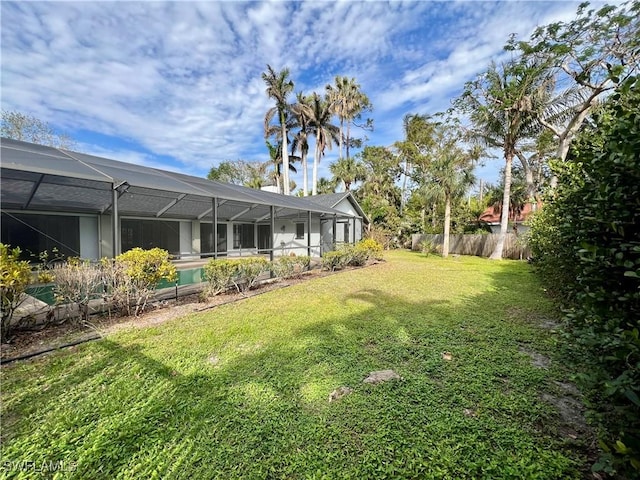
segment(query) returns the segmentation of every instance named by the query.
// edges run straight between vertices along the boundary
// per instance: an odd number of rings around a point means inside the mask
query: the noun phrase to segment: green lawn
[[[522,348],[554,357],[555,336],[538,325],[554,314],[526,263],[460,257],[445,259],[393,251],[382,264],[321,278],[148,328],[131,330],[71,350],[2,367],[2,462],[0,476],[38,479],[31,468],[16,469],[17,462],[66,462],[60,478],[371,478],[540,478],[580,478],[585,461],[574,441],[561,435],[554,407],[540,399],[568,375],[553,361],[550,369],[536,368]],[[375,385],[361,383],[370,371],[393,368],[404,380]],[[329,393],[340,386],[351,386],[353,393],[330,404]],[[451,352],[451,361],[443,360],[442,352]]]

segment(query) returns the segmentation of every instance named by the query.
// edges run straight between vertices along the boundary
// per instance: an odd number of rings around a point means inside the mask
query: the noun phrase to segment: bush
[[[0,286],[1,308],[1,328],[2,342],[6,341],[11,331],[11,324],[15,311],[20,305],[24,299],[24,292],[31,280],[31,270],[28,262],[20,260],[21,249],[17,248],[12,249],[7,245],[0,243]]]
[[[251,289],[256,284],[259,277],[265,272],[269,270],[269,261],[262,257],[235,259],[231,261],[236,263],[236,273],[232,280],[238,292],[243,293]]]
[[[574,143],[567,162],[553,164],[552,168],[558,179],[558,187],[541,212],[534,217],[529,241],[537,271],[567,310],[568,331],[572,338],[571,347],[584,371],[580,381],[590,397],[591,415],[602,433],[601,443],[606,453],[599,467],[606,466],[609,471],[630,465],[640,470],[640,308],[640,134],[640,80],[632,79],[623,85],[610,97],[602,110],[594,115],[595,128],[585,130]]]
[[[144,309],[148,300],[154,293],[157,286],[161,280],[170,281],[176,280],[177,276],[176,267],[169,261],[169,253],[165,250],[158,248],[147,250],[135,248],[118,256],[113,260],[103,259],[102,265],[103,279],[106,292],[106,301],[117,308],[123,313],[131,315],[131,306],[135,306],[134,315],[139,315]]]
[[[294,257],[290,256],[288,257],[282,256],[275,260],[272,265],[272,270],[275,276],[283,279],[290,278],[299,278],[304,271],[308,270],[311,260],[309,256],[298,256]]]
[[[420,243],[420,251],[426,256],[434,254],[439,254],[441,250],[441,246],[433,241],[428,239],[423,239]]]
[[[100,298],[101,294],[100,288],[102,285],[102,272],[100,267],[88,261],[75,258],[69,258],[66,262],[55,264],[52,269],[47,271],[50,275],[55,283],[53,292],[57,303],[62,304],[76,304],[81,320],[88,321],[89,315],[89,303],[92,299]]]
[[[348,259],[343,252],[339,250],[325,252],[322,257],[322,269],[333,271],[339,269],[344,268],[347,264]]]
[[[367,260],[373,260],[380,261],[384,259],[383,250],[383,245],[379,242],[371,238],[367,238],[369,239],[364,239],[358,242],[355,246],[356,252],[363,252],[367,255]]]
[[[368,251],[363,249],[358,249],[354,246],[350,245],[342,245],[338,250],[344,258],[343,260],[344,266],[364,266],[367,262],[369,257],[368,255]]]
[[[226,259],[212,259],[204,266],[204,277],[207,283],[203,291],[202,296],[206,298],[217,295],[227,290],[233,282],[233,278],[237,272],[237,263]]]

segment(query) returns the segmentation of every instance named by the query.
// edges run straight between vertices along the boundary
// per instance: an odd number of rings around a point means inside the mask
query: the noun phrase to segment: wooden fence
[[[469,255],[485,257],[489,257],[495,248],[499,234],[470,235],[456,234],[450,236],[449,254]],[[517,240],[519,237],[512,233],[508,233],[505,239],[503,254],[503,258],[518,259],[527,259],[530,255],[530,249]],[[421,250],[421,242],[425,240],[429,241],[433,244],[442,247],[444,234],[412,234],[412,250],[418,251]]]

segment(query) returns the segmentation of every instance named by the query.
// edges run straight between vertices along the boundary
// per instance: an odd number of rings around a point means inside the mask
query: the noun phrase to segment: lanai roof
[[[213,206],[212,198],[218,200],[218,219],[222,221],[259,222],[269,218],[271,205],[275,207],[277,218],[306,217],[308,211],[321,216],[350,216],[322,202],[317,202],[310,198],[293,197],[239,186],[75,152],[2,138],[1,143],[1,169],[0,186],[2,208],[29,211],[57,211],[93,213],[110,213],[113,201],[113,188],[119,192],[118,209],[120,215],[183,219],[209,219]]]

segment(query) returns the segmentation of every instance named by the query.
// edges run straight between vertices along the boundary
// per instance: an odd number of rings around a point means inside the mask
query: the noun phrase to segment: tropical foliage
[[[601,445],[606,453],[597,466],[610,473],[627,468],[632,472],[640,469],[640,278],[640,79],[628,78],[607,101],[605,107],[593,116],[593,125],[583,131],[576,139],[565,162],[555,162],[552,167],[559,180],[557,188],[532,226],[531,244],[537,267],[548,287],[567,310],[567,331],[571,334],[576,360],[585,369],[580,381],[590,394],[590,402],[595,422],[601,429]],[[615,461],[620,458],[625,462],[621,465]]]
[[[28,262],[20,259],[20,248],[11,248],[10,246],[0,243],[0,289],[1,311],[1,341],[6,341],[11,331],[13,316],[16,310],[24,300],[23,294],[31,279],[31,270]]]

